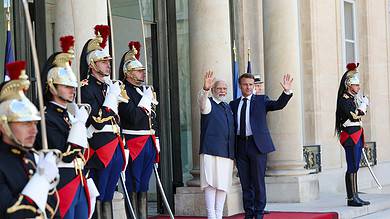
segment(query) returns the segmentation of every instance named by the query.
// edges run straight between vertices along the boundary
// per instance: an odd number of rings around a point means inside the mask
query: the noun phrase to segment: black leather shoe
[[[253,219],[253,215],[248,215],[246,213],[244,219]]]
[[[263,214],[259,214],[255,216],[255,219],[263,219],[264,217],[264,215]]]
[[[365,201],[363,200],[358,196],[356,196],[357,200],[363,204],[364,205],[370,205],[370,202],[369,201]]]
[[[348,199],[347,204],[349,206],[355,207],[359,207],[363,206],[363,203],[358,200],[355,195],[350,199]]]

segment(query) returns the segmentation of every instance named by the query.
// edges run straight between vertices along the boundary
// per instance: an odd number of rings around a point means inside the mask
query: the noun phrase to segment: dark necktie
[[[241,137],[245,137],[246,135],[246,115],[247,101],[248,99],[246,98],[242,98],[243,102],[240,114],[240,135]]]

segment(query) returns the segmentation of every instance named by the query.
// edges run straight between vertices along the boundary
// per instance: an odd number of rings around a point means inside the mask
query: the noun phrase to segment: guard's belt
[[[115,124],[116,125],[106,125],[101,129],[96,129],[92,126],[93,125],[89,126],[88,131],[89,136],[90,136],[94,133],[100,133],[104,132],[117,133],[119,132],[120,128],[119,126]]]
[[[57,165],[58,168],[80,168],[81,170],[84,169],[84,164],[81,159],[79,161],[78,159],[80,158],[76,158],[75,160],[69,163],[66,163],[62,161],[60,161]]]
[[[154,129],[146,130],[132,130],[122,129],[122,133],[124,134],[135,135],[141,135],[139,136],[146,135],[155,135],[155,131]]]
[[[352,122],[348,119],[347,121],[343,123],[343,127],[347,127],[358,126],[362,126],[362,122],[360,121],[356,122]]]

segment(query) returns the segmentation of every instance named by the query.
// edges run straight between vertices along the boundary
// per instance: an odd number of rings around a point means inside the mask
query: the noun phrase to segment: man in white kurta
[[[209,219],[222,218],[224,203],[226,198],[226,194],[231,185],[232,177],[234,153],[234,124],[232,113],[228,104],[224,102],[227,92],[227,86],[225,81],[214,81],[213,72],[207,71],[204,77],[204,84],[203,89],[199,92],[198,99],[201,115],[201,124],[200,159],[200,171],[201,187],[205,192],[205,199],[208,216]],[[211,98],[209,96],[211,89]]]

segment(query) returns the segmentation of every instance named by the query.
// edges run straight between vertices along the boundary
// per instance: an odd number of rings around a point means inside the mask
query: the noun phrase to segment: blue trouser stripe
[[[93,178],[96,185],[100,194],[97,198],[99,200],[103,202],[108,201],[112,201],[114,192],[119,179],[122,168],[124,162],[121,149],[120,148],[119,143],[112,158],[112,159],[106,168],[97,170],[94,171],[91,176]]]
[[[357,143],[358,144],[352,145],[344,146],[346,158],[347,166],[347,173],[355,173],[359,170],[361,155],[362,151],[361,150],[363,146],[363,142],[361,137]]]
[[[81,219],[87,219],[88,217],[88,203],[85,192],[84,187],[80,184],[78,187],[77,191],[71,205],[69,209],[64,217],[64,219],[72,219],[76,218]]]
[[[156,157],[156,150],[153,144],[152,138],[150,137],[145,144],[142,150],[136,159],[129,163],[126,170],[126,185],[128,192],[147,192],[149,188],[149,182],[151,175],[153,171],[153,165],[155,161]],[[131,151],[131,145],[130,148]]]

